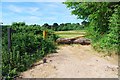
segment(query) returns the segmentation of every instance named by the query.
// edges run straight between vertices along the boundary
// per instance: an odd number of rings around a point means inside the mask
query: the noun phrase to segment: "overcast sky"
[[[62,4],[62,2],[2,2],[2,6],[0,8],[2,7],[2,11],[0,11],[0,16],[2,13],[2,22],[5,24],[11,24],[13,22],[23,22],[23,21],[27,23],[28,24],[41,24],[41,25],[45,23],[51,24],[56,23],[80,23],[82,20],[77,19],[77,17],[73,15],[71,15],[71,11],[67,8],[66,9],[66,5]],[[11,0],[9,1],[13,1],[15,0]]]

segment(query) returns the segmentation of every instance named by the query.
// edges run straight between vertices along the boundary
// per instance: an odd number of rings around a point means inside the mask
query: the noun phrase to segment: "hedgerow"
[[[20,72],[24,71],[31,67],[33,64],[33,63],[42,58],[46,55],[50,53],[55,52],[56,48],[55,44],[54,42],[56,38],[57,40],[57,36],[56,36],[53,31],[45,29],[37,25],[33,26],[34,25],[26,25],[22,23],[14,23],[11,25],[3,25],[2,30],[2,34],[3,32],[2,37],[2,77],[5,79],[12,79],[16,77],[19,73]],[[12,33],[11,39],[12,43],[11,46],[11,50],[12,51],[8,52],[8,45],[7,38],[8,40],[7,30],[8,26],[9,28],[13,28],[11,29],[15,31],[13,32]],[[49,36],[45,38],[47,39],[43,39],[42,33],[44,29],[45,30],[46,30],[48,35]]]

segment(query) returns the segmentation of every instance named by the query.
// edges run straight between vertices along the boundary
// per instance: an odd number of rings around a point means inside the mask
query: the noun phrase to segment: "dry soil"
[[[118,78],[118,64],[117,57],[113,58],[114,57],[108,57],[110,56],[103,57],[103,55],[94,51],[90,45],[84,45],[86,46],[78,45],[63,45],[58,47],[60,48],[57,51],[57,53],[50,54],[46,57],[47,61],[47,63],[43,63],[41,59],[39,62],[35,63],[35,66],[28,70],[20,74],[22,75],[19,75],[23,78]]]

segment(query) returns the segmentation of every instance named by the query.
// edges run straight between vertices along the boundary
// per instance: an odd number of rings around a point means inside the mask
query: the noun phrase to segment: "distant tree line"
[[[65,23],[57,24],[59,23],[54,23],[51,25],[50,25],[47,23],[45,23],[41,26],[37,24],[28,25],[24,22],[14,22],[13,21],[12,26],[37,26],[45,28],[54,30],[55,31],[63,31],[76,30],[81,30],[87,27],[89,23],[90,22],[84,21],[82,22],[80,23],[82,24],[78,23]]]
[[[82,24],[78,23],[63,23],[59,24],[57,23],[53,23],[53,25],[50,25],[46,23],[43,25],[41,26],[43,27],[47,27],[45,28],[51,29],[55,31],[64,31],[73,30],[77,30],[84,29],[87,24],[87,22],[85,21],[83,21]]]

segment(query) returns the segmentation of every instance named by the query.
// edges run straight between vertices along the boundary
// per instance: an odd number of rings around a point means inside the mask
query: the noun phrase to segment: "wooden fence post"
[[[43,34],[43,39],[45,39],[47,35],[47,33],[44,29]]]

